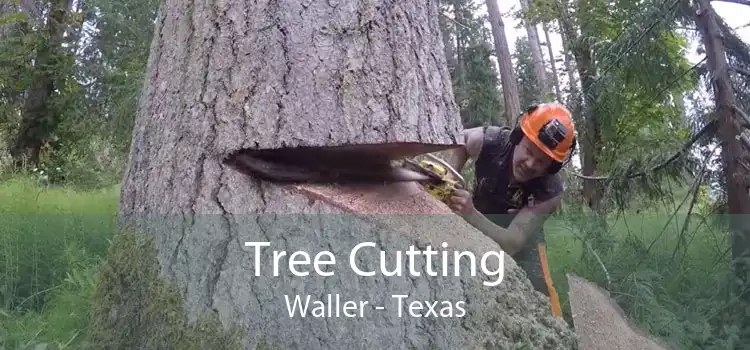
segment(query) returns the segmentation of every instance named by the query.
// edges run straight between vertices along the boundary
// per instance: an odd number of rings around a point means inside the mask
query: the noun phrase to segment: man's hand
[[[456,189],[453,193],[449,200],[447,204],[454,212],[462,214],[469,214],[474,212],[474,208],[471,193],[466,190],[462,189]]]

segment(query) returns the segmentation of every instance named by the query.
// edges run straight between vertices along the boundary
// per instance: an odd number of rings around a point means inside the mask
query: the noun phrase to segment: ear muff
[[[576,148],[576,144],[577,140],[575,136],[574,136],[570,147],[568,156],[564,162],[557,162],[555,161],[548,169],[548,173],[551,174],[555,174],[559,172],[562,168],[562,167],[568,163],[569,163]]]

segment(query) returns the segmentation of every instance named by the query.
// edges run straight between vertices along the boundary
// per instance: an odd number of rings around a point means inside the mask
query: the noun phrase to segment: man
[[[465,146],[453,154],[449,162],[459,172],[469,158],[475,161],[476,184],[473,197],[467,190],[457,190],[448,203],[452,210],[460,214],[470,223],[498,243],[503,250],[512,256],[526,272],[535,289],[550,297],[554,313],[561,318],[560,304],[549,274],[546,256],[546,248],[542,226],[547,216],[555,212],[559,206],[564,188],[563,180],[558,176],[558,172],[569,158],[575,146],[574,126],[570,112],[558,103],[535,105],[520,117],[518,126],[514,129],[491,126],[464,130]]]

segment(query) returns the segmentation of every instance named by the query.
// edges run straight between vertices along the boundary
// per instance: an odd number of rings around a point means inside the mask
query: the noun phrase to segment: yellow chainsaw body
[[[450,178],[448,170],[438,163],[428,160],[423,160],[418,163],[420,167],[440,177],[441,181],[438,183],[427,182],[423,183],[424,189],[429,193],[440,200],[447,203],[453,193],[458,187],[458,181]]]

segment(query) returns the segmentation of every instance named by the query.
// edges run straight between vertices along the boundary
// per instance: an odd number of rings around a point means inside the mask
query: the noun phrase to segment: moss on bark
[[[189,321],[184,311],[182,298],[178,289],[160,276],[156,253],[151,237],[144,237],[129,231],[124,231],[117,236],[99,276],[99,281],[93,295],[89,347],[95,349],[241,349],[241,332],[240,327],[224,328],[215,314],[205,315],[194,322]]]

